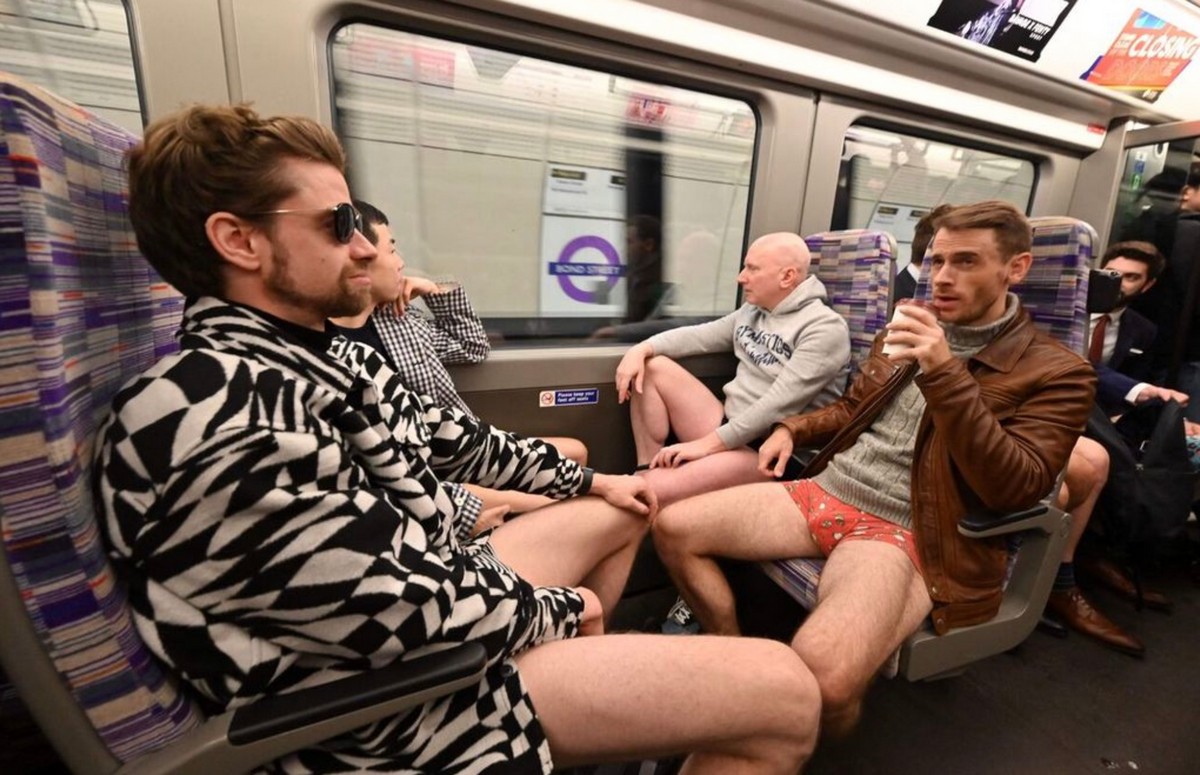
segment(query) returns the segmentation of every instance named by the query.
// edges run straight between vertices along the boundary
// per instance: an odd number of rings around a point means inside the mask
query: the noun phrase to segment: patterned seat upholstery
[[[890,315],[891,291],[894,283],[896,247],[895,239],[886,232],[863,230],[847,230],[818,233],[805,238],[812,255],[812,271],[826,287],[831,307],[847,321],[850,330],[852,371],[868,354],[875,334],[887,323]]]
[[[1088,282],[1098,239],[1096,232],[1089,224],[1072,218],[1060,217],[1030,218],[1033,229],[1033,264],[1026,281],[1013,289],[1038,326],[1077,353],[1085,354],[1089,321],[1087,309]]]
[[[0,582],[7,607],[18,593],[45,653],[4,653],[7,670],[20,690],[20,673],[53,667],[86,715],[106,749],[123,762],[178,737],[202,721],[197,710],[169,680],[136,633],[121,585],[113,574],[93,512],[89,472],[94,433],[119,385],[173,349],[184,300],[139,256],[127,215],[123,154],[138,138],[36,87],[0,73],[0,447],[0,517],[5,563],[0,563]],[[5,640],[17,637],[6,628]],[[9,614],[19,616],[19,604]]]
[[[1075,219],[1063,217],[1030,218],[1033,231],[1033,263],[1025,282],[1013,288],[1036,324],[1075,351],[1083,353],[1089,318],[1086,309],[1088,279],[1097,236],[1091,225]],[[805,558],[794,558],[760,563],[764,573],[804,607],[810,609],[816,604],[818,583],[824,560]],[[929,299],[928,262],[926,260],[914,297],[921,299]]]

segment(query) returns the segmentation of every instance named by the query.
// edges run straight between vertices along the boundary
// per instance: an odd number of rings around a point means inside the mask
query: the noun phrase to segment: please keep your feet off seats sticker
[[[597,404],[599,399],[599,388],[586,388],[584,389],[554,390],[544,390],[539,392],[539,408],[545,408]]]

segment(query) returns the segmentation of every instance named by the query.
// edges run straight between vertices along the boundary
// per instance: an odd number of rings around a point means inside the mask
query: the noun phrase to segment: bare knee
[[[588,459],[588,450],[585,444],[578,439],[567,437],[556,439],[555,443],[561,454],[582,466],[586,466]]]
[[[691,541],[694,535],[694,520],[689,520],[685,510],[678,507],[686,502],[681,502],[664,507],[651,524],[651,533],[657,550],[664,560],[669,556],[677,556],[689,553]],[[689,521],[693,522],[689,529]]]
[[[822,706],[827,714],[849,711],[858,707],[865,693],[869,680],[843,669],[824,670],[820,675],[814,674],[820,690]]]
[[[805,762],[815,747],[822,706],[822,696],[817,679],[796,653],[785,644],[769,641],[755,641],[762,646],[763,655],[755,661],[755,691],[754,706],[762,709],[769,736],[778,742],[778,751],[782,761],[790,763],[793,768]]]
[[[644,516],[613,506],[611,508],[616,525],[614,529],[627,537],[629,543],[640,543],[650,529],[649,521]]]
[[[851,726],[857,721],[858,711],[871,679],[872,675],[863,675],[847,664],[847,660],[838,658],[838,654],[827,654],[817,655],[801,652],[806,658],[806,663],[812,674],[819,690],[822,714],[826,719],[833,718],[843,719],[842,724]]]
[[[1104,484],[1108,479],[1110,459],[1108,453],[1099,443],[1082,436],[1077,442],[1068,464],[1068,477],[1072,479],[1077,492],[1089,491]]]
[[[1082,437],[1069,458],[1066,475],[1059,495],[1056,501],[1060,507],[1070,510],[1082,503],[1090,494],[1103,487],[1107,480],[1109,472],[1109,458],[1106,451],[1095,442]],[[1091,444],[1097,449],[1091,449]]]
[[[665,376],[676,372],[682,368],[668,356],[656,355],[648,359],[645,363],[645,371],[644,380],[649,381],[656,381],[661,379]]]
[[[1107,451],[1097,442],[1091,439],[1081,438],[1080,442],[1084,445],[1085,453],[1094,470],[1094,474],[1100,487],[1107,481],[1110,469],[1110,457]]]

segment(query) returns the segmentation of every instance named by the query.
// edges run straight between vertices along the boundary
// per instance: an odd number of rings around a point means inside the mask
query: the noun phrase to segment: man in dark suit
[[[1154,323],[1128,306],[1131,300],[1154,286],[1166,263],[1164,257],[1152,243],[1132,241],[1113,244],[1102,258],[1102,266],[1121,273],[1121,295],[1117,307],[1110,312],[1092,314],[1089,359],[1096,368],[1098,379],[1097,402],[1108,415],[1122,414],[1130,406],[1156,399],[1188,402],[1185,394],[1149,383],[1151,365],[1151,353],[1157,329]]]
[[[1154,286],[1166,265],[1165,256],[1150,242],[1128,241],[1113,244],[1103,256],[1101,266],[1121,273],[1121,292],[1118,304],[1110,313],[1096,313],[1091,316],[1092,332],[1088,354],[1098,376],[1097,405],[1110,417],[1124,413],[1130,406],[1157,399],[1189,403],[1187,394],[1149,383],[1157,325],[1129,306],[1131,302]],[[1122,597],[1138,599],[1136,587],[1120,568],[1105,558],[1092,555],[1083,555],[1079,564],[1089,573]],[[1107,454],[1103,462],[1104,475],[1090,483],[1088,515],[1107,479]],[[1151,608],[1165,609],[1170,605],[1160,593],[1144,590],[1142,600]],[[1185,432],[1190,436],[1200,432],[1196,426],[1185,420]],[[1098,445],[1083,438],[1080,443]],[[1068,467],[1068,481],[1072,471]]]
[[[916,225],[912,242],[910,263],[898,273],[895,279],[893,300],[910,299],[914,297],[923,259],[929,244],[932,240],[936,230],[935,221],[953,207],[948,204],[941,204],[924,215]]]

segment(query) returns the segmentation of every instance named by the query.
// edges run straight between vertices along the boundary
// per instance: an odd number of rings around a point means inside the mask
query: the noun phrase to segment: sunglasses
[[[258,216],[277,215],[304,214],[326,212],[332,212],[334,236],[340,244],[348,244],[352,239],[356,231],[362,233],[364,226],[362,216],[350,203],[340,203],[330,208],[288,209],[271,210],[253,214]]]

